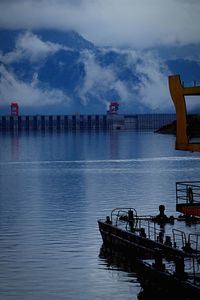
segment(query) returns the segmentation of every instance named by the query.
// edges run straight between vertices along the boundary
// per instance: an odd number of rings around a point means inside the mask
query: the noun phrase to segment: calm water
[[[99,257],[100,250],[102,243],[97,224],[97,219],[106,216],[115,207],[131,206],[136,208],[139,213],[157,213],[159,204],[163,203],[166,207],[166,214],[175,215],[175,182],[181,180],[199,180],[200,170],[200,157],[198,153],[182,152],[174,150],[174,136],[166,135],[160,135],[149,132],[115,131],[116,132],[41,133],[1,134],[0,159],[0,279],[0,300],[59,300],[122,299],[131,300],[138,299],[138,294],[141,290],[136,274],[130,273],[111,265],[104,259]]]

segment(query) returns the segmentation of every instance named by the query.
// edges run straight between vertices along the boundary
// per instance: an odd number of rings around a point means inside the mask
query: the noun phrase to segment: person
[[[193,191],[191,187],[189,187],[187,191],[188,195],[188,200],[190,204],[193,203]]]
[[[160,205],[159,208],[159,214],[157,216],[153,217],[153,220],[158,223],[160,224],[169,223],[173,222],[174,221],[174,217],[173,216],[167,217],[165,213],[164,214],[165,210],[165,206],[164,205]]]
[[[145,230],[146,229],[142,228],[140,230],[140,236],[146,238],[146,235]]]
[[[106,223],[108,224],[112,224],[112,221],[111,221],[109,216],[106,216]]]

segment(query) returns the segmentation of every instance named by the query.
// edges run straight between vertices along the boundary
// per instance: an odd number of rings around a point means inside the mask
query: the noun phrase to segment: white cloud
[[[33,34],[34,33],[27,32],[26,33],[20,36],[17,41],[16,46],[16,47],[22,51],[22,53],[30,57],[31,60],[37,60],[47,56],[56,52],[61,49],[61,45],[50,43],[52,42],[43,42],[38,36]]]
[[[141,61],[136,67],[136,73],[140,79],[140,83],[138,84],[137,89],[139,97],[139,101],[147,106],[153,110],[162,111],[169,109],[172,104],[169,100],[170,99],[169,95],[168,78],[168,74],[169,72],[167,68],[158,57],[156,57],[149,52],[143,55],[143,59]]]
[[[88,51],[84,53],[82,60],[84,64],[86,73],[83,85],[79,90],[79,95],[85,105],[89,105],[89,100],[91,95],[106,105],[108,100],[101,97],[113,89],[115,91],[119,98],[115,99],[121,103],[132,105],[134,111],[138,104],[142,104],[147,108],[156,111],[173,111],[173,105],[169,96],[169,91],[167,77],[168,79],[168,69],[156,56],[149,52],[147,53],[138,52],[130,50],[122,50],[121,54],[124,55],[124,60],[129,66],[133,68],[133,74],[139,78],[139,83],[131,84],[125,81],[119,80],[117,72],[118,72],[116,65],[102,66],[95,60],[95,55]],[[118,48],[117,53],[121,52]],[[116,51],[113,48],[112,51]]]
[[[10,72],[2,65],[0,65],[0,92],[1,104],[7,104],[15,100],[17,100],[20,105],[27,107],[34,107],[48,105],[58,104],[62,104],[66,105],[70,103],[71,99],[60,90],[56,89],[43,89],[39,87],[39,83],[37,79],[37,73],[33,78],[32,82],[28,83],[23,82],[17,79],[14,74]]]
[[[115,66],[101,66],[96,60],[95,56],[92,52],[88,51],[84,51],[81,59],[84,64],[85,72],[85,76],[84,80],[83,85],[79,87],[79,95],[84,105],[88,105],[91,98],[90,97],[92,96],[107,106],[107,104],[110,99],[104,99],[105,95],[114,90],[118,96],[120,101],[123,102],[129,101],[133,98],[132,89],[126,85],[126,83],[118,79],[118,75],[116,71]]]
[[[177,44],[200,43],[200,37],[199,33],[200,23],[200,4],[199,0],[192,0],[188,1],[184,0],[119,0],[84,0],[80,1],[64,0],[20,0],[16,1],[0,1],[0,27],[15,28],[55,28],[65,30],[70,29],[74,29],[87,38],[98,45],[121,46],[132,46],[142,48],[163,44]]]
[[[85,76],[83,85],[79,88],[79,95],[81,98],[84,105],[88,105],[89,97],[92,96],[96,97],[99,95],[100,99],[99,100],[103,102],[108,103],[107,102],[106,98],[101,100],[101,96],[100,96],[102,92],[104,93],[108,92],[108,90],[112,88],[112,86],[116,79],[114,72],[108,67],[102,68],[95,60],[95,56],[92,52],[86,51],[84,51],[81,60],[84,64],[85,72]]]
[[[60,45],[49,42],[44,42],[36,35],[30,32],[25,32],[18,37],[16,42],[15,49],[12,51],[5,54],[0,54],[0,59],[4,64],[8,64],[19,60],[25,58],[31,61],[32,62],[43,59],[44,58],[51,54],[53,54],[62,48],[64,48]]]

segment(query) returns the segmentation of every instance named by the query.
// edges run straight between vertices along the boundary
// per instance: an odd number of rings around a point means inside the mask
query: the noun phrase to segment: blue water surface
[[[174,150],[175,137],[171,135],[163,135],[150,132],[124,131],[117,131],[65,132],[41,132],[1,133],[0,160],[0,300],[85,300],[96,299],[131,300],[138,299],[141,288],[135,273],[129,273],[124,270],[108,264],[107,260],[99,256],[102,242],[98,229],[97,218],[104,218],[114,207],[134,207],[141,214],[154,214],[158,212],[158,207],[162,202],[166,207],[166,213],[171,215],[175,214],[175,182],[185,180],[199,180],[200,160],[199,153],[186,152]]]

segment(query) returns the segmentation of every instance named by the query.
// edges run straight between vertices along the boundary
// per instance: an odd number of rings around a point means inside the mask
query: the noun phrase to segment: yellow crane
[[[189,135],[188,125],[187,110],[185,100],[185,96],[195,96],[200,95],[200,86],[185,87],[181,84],[180,75],[172,75],[168,77],[169,88],[171,96],[172,99],[175,106],[176,112],[176,144],[175,148],[178,150],[196,151],[200,151],[200,143],[194,143],[190,142]]]

